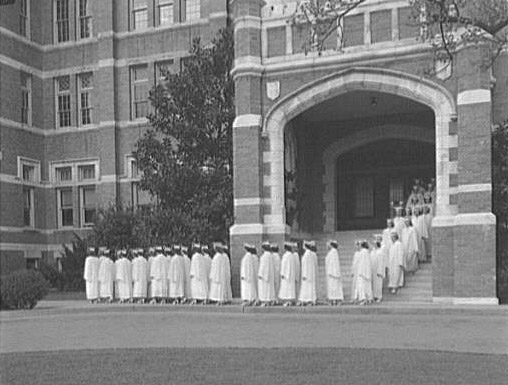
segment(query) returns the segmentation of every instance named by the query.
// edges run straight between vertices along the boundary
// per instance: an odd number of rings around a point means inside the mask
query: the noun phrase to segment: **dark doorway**
[[[355,149],[339,157],[337,161],[337,231],[383,228],[390,213],[390,202],[404,201],[408,198],[413,180],[417,178],[427,181],[435,177],[435,144],[417,141],[393,139],[385,139]]]

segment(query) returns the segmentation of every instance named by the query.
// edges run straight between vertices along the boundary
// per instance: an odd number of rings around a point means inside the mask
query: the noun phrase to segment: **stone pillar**
[[[492,200],[491,149],[492,104],[490,84],[491,76],[489,67],[485,65],[483,58],[488,56],[487,47],[475,45],[463,48],[457,55],[456,64],[456,74],[458,81],[457,107],[458,111],[458,144],[457,149],[450,148],[450,153],[456,153],[458,164],[456,175],[450,173],[450,178],[457,186],[457,194],[458,214],[455,218],[454,237],[454,303],[497,303],[496,290],[496,219],[492,212]]]
[[[262,71],[261,60],[261,8],[265,3],[261,0],[233,0],[231,3],[233,14],[235,45],[235,60],[232,72],[235,82],[236,116],[233,126],[234,224],[230,230],[232,281],[233,295],[237,298],[240,294],[240,282],[239,275],[241,259],[244,253],[242,243],[247,242],[258,245],[262,242],[263,226],[263,209],[262,188],[263,180],[262,157],[262,146],[261,75]]]

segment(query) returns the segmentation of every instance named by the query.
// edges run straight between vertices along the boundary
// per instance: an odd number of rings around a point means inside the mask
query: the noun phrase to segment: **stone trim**
[[[433,303],[439,304],[452,305],[499,305],[499,300],[495,297],[433,297],[432,299]]]
[[[261,127],[262,122],[262,118],[261,115],[255,114],[243,114],[245,115],[240,115],[236,116],[234,121],[233,124],[233,128],[242,128],[257,127]]]
[[[464,105],[484,103],[491,103],[491,91],[487,89],[477,89],[475,90],[470,90],[464,91],[459,93],[457,97],[457,105]]]
[[[485,184],[473,184],[459,185],[458,188],[458,192],[461,193],[482,192],[488,191],[492,191],[492,184],[488,183],[483,183]]]
[[[256,205],[260,205],[263,203],[263,199],[261,198],[240,198],[238,199],[234,199],[234,206],[245,206]]]
[[[496,226],[496,216],[491,213],[462,213],[464,214],[459,214],[455,216],[455,220],[454,222],[455,226],[464,226],[469,225],[476,226],[489,225]]]
[[[258,223],[253,223],[251,224],[236,224],[230,227],[229,234],[230,232],[230,236],[241,235],[266,234],[290,234],[290,228],[286,225],[265,225]]]
[[[270,108],[266,116],[263,127],[263,134],[269,136],[272,168],[272,174],[269,179],[272,190],[272,214],[281,217],[281,224],[284,224],[284,175],[283,171],[284,145],[283,131],[286,124],[299,114],[320,103],[331,98],[356,90],[372,90],[396,95],[410,99],[428,106],[433,109],[436,117],[435,121],[437,202],[437,215],[446,215],[452,211],[449,204],[448,178],[450,137],[448,125],[451,119],[456,113],[455,99],[448,90],[437,83],[398,71],[367,67],[354,67],[321,78],[302,87],[287,95]]]

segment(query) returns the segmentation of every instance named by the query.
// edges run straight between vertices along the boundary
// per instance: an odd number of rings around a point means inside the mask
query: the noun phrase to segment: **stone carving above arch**
[[[361,130],[338,140],[330,144],[325,150],[322,157],[323,172],[323,203],[325,218],[323,229],[325,233],[335,232],[336,226],[336,167],[337,159],[342,155],[347,153],[359,147],[384,139],[398,139],[411,140],[429,143],[435,143],[434,130],[425,127],[398,125],[384,125]]]

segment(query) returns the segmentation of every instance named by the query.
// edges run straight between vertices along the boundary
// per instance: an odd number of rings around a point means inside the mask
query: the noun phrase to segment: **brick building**
[[[418,41],[420,29],[409,21],[408,1],[369,0],[344,19],[343,51],[337,52],[338,36],[331,35],[321,56],[302,50],[306,29],[286,23],[295,10],[295,0],[229,0],[180,0],[15,0],[15,4],[0,6],[0,206],[0,260],[3,271],[43,258],[52,259],[74,233],[88,232],[97,206],[110,202],[145,203],[148,198],[137,189],[136,165],[129,153],[146,127],[146,91],[157,82],[161,65],[177,70],[194,35],[210,36],[226,23],[229,8],[235,31],[235,77],[237,114],[234,126],[234,167],[235,223],[230,232],[234,291],[238,295],[240,259],[244,242],[299,240],[312,237],[319,240],[381,228],[389,212],[388,201],[404,198],[412,178],[437,179],[437,204],[433,230],[432,297],[435,301],[461,303],[497,303],[495,279],[495,218],[491,212],[490,124],[508,118],[508,55],[505,50],[490,68],[479,65],[486,52],[483,47],[461,47],[455,65],[436,77],[424,77],[425,70],[435,65],[431,47]]]
[[[136,141],[147,127],[148,91],[159,79],[162,66],[177,71],[183,58],[188,55],[192,38],[197,35],[207,39],[227,24],[227,1],[200,0],[16,0],[12,4],[0,5],[0,262],[2,274],[17,268],[35,264],[41,259],[51,262],[58,256],[62,243],[71,242],[74,233],[83,234],[90,229],[98,206],[104,206],[111,202],[122,202],[136,206],[146,203],[149,198],[136,188],[138,177],[135,163],[130,155]]]
[[[362,234],[360,230],[382,228],[389,213],[389,201],[405,198],[412,178],[436,179],[437,206],[433,226],[432,250],[431,299],[437,302],[462,303],[496,303],[495,217],[491,212],[491,124],[508,118],[508,54],[505,49],[492,68],[481,64],[487,52],[483,46],[461,46],[453,66],[433,77],[424,76],[426,69],[435,67],[432,48],[418,40],[420,29],[409,17],[411,11],[407,1],[367,1],[345,17],[343,51],[337,52],[338,35],[328,37],[323,55],[303,52],[302,44],[306,29],[286,22],[295,11],[296,2],[283,0],[232,0],[231,5],[235,35],[236,56],[233,72],[236,84],[237,116],[234,125],[234,161],[235,223],[230,232],[233,260],[233,287],[238,288],[239,257],[242,243],[246,241],[257,244],[264,240],[279,242],[289,239],[315,238],[321,241],[347,233]],[[295,176],[296,182],[288,180],[287,175]]]

